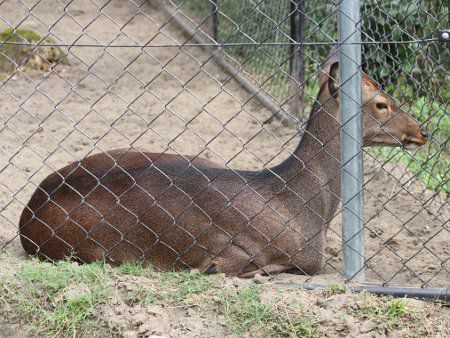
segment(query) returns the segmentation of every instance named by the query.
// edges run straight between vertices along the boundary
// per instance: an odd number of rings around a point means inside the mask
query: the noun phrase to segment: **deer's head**
[[[427,136],[421,129],[420,124],[399,107],[387,94],[382,91],[377,83],[366,74],[362,73],[362,104],[364,116],[363,121],[363,140],[364,146],[389,146],[394,147],[401,146],[407,149],[414,149],[424,145],[427,141]],[[333,99],[339,101],[339,80],[339,66],[338,62],[334,62],[330,67],[328,79],[328,86],[329,92]]]

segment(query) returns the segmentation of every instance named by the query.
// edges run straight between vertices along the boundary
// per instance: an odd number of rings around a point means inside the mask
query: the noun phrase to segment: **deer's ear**
[[[328,85],[330,94],[334,97],[337,97],[339,89],[339,62],[335,62],[330,66],[330,70],[328,80]]]

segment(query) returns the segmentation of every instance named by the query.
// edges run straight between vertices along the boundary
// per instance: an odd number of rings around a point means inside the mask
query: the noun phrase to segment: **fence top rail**
[[[237,42],[215,43],[179,43],[157,44],[81,44],[73,43],[75,44],[63,43],[42,43],[20,42],[0,41],[0,46],[5,45],[11,45],[37,47],[75,47],[108,48],[150,48],[173,47],[227,47],[252,46],[256,47],[265,46],[326,46],[339,45],[342,43],[336,41],[322,42],[263,42],[259,43],[255,42]],[[363,45],[370,44],[410,44],[417,43],[438,42],[442,40],[436,38],[430,38],[426,39],[422,39],[403,41],[371,41],[349,42],[345,42],[346,44],[351,45],[359,44]]]

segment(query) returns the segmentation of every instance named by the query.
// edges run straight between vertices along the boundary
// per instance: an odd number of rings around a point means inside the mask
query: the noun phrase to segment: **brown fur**
[[[209,273],[218,272],[249,278],[257,273],[275,273],[294,270],[307,274],[317,273],[324,264],[323,249],[327,226],[335,213],[340,199],[340,179],[339,98],[330,96],[330,88],[336,88],[336,83],[330,79],[321,83],[321,89],[302,140],[292,155],[278,166],[258,171],[246,171],[227,169],[205,159],[151,153],[130,149],[116,150],[91,156],[67,166],[47,177],[36,190],[20,219],[20,233],[23,246],[28,253],[51,259],[59,259],[72,255],[85,262],[104,259],[115,264],[141,259],[162,270],[196,268]],[[364,128],[364,143],[395,146],[426,143],[425,137],[420,134],[420,126],[383,94],[368,76],[363,74]],[[382,110],[375,108],[378,101],[387,101],[389,108]],[[329,69],[333,78],[337,78],[337,63],[332,63]]]

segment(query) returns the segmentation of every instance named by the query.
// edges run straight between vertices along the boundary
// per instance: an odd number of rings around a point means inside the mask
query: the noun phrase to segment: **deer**
[[[249,279],[257,274],[268,275],[285,272],[311,275],[321,272],[325,263],[324,248],[328,226],[341,200],[340,163],[339,62],[335,55],[324,62],[319,80],[320,89],[299,144],[289,157],[276,166],[255,171],[231,169],[200,157],[161,153],[153,153],[138,149],[118,149],[96,154],[72,163],[49,175],[37,188],[20,216],[19,231],[22,246],[28,254],[52,261],[68,257],[84,262],[105,261],[115,266],[128,262],[140,261],[162,271],[196,269],[204,273],[220,273]],[[382,91],[377,83],[366,74],[362,74],[363,146],[384,146],[414,149],[425,144],[428,138],[419,124]]]

